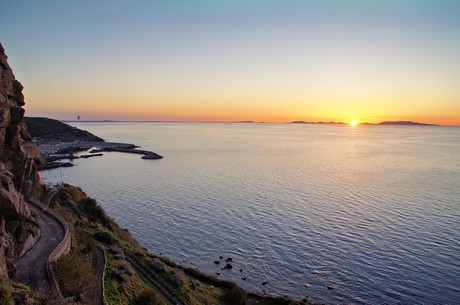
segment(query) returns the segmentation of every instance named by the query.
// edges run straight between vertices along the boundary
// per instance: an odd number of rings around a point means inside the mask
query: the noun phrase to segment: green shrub
[[[94,234],[94,238],[98,241],[102,243],[110,244],[111,245],[116,243],[116,241],[111,233],[107,232],[97,232],[95,233]]]
[[[90,221],[99,222],[100,222],[105,225],[109,222],[109,219],[106,214],[102,207],[93,199],[91,198],[84,198],[80,203],[80,205]]]
[[[157,305],[162,304],[160,299],[154,291],[150,289],[140,292],[136,297],[131,304],[134,305]]]
[[[96,242],[91,234],[82,230],[74,229],[72,235],[72,245],[76,250],[84,255],[87,255],[91,253],[96,247]]]
[[[0,304],[5,305],[14,305],[14,301],[11,292],[11,287],[4,282],[5,281],[0,280]]]
[[[248,295],[247,292],[240,287],[236,285],[232,285],[234,286],[229,290],[228,290],[224,296],[224,300],[228,302],[233,305],[236,305],[245,304]]]

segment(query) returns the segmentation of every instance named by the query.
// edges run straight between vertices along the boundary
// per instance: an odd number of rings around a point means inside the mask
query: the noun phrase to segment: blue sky
[[[106,1],[3,1],[0,5],[0,42],[4,45],[17,78],[25,85],[28,114],[65,118],[81,111],[92,118],[135,119],[258,119],[277,121],[295,119],[379,120],[388,118],[459,122],[460,106],[458,87],[460,80],[460,1],[327,1]]]

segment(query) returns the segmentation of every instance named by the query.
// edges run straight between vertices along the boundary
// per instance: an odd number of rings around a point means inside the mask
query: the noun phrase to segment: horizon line
[[[59,121],[76,123],[80,122],[85,123],[92,123],[90,122],[99,123],[108,122],[131,123],[202,123],[235,123],[248,124],[252,123],[257,124],[257,123],[262,124],[309,124],[316,125],[314,124],[323,125],[353,125],[350,123],[338,121],[307,121],[299,120],[282,122],[260,121],[245,120],[235,121],[204,120],[117,120],[105,119],[83,120],[56,119]],[[355,125],[388,126],[396,125],[403,126],[427,126],[450,127],[460,127],[460,125],[453,125],[435,124],[422,122],[410,121],[405,121],[400,120],[396,121],[383,121],[375,123],[365,122],[359,122]],[[46,116],[41,118],[47,118]]]

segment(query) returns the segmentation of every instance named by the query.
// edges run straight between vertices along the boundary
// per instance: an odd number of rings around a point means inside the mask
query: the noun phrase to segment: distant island
[[[441,125],[416,122],[410,121],[383,121],[385,122],[375,123],[364,122],[362,123],[358,123],[358,125],[394,125],[415,126],[441,126]],[[347,123],[330,121],[332,122],[318,122],[298,121],[293,121],[292,124],[318,124],[339,125],[348,125]]]
[[[377,124],[378,125],[412,125],[429,126],[439,126],[441,125],[434,124],[430,124],[417,122],[409,121],[385,121]],[[366,123],[369,124],[371,123]]]
[[[245,120],[241,121],[187,121],[167,120],[163,121],[159,120],[60,120],[60,122],[71,123],[134,123],[132,122],[141,123],[238,123],[243,124],[264,123],[268,123],[270,122],[260,121]],[[426,123],[410,121],[382,121],[384,122],[375,123],[365,122],[355,124],[358,125],[390,125],[413,126],[445,126],[443,125]],[[300,124],[330,125],[351,125],[345,122],[325,121],[309,121],[297,120],[290,122],[277,122],[277,123]]]

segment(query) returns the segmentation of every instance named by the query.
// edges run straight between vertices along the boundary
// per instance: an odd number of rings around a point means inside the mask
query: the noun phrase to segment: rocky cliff
[[[36,221],[27,207],[25,199],[29,197],[39,183],[39,179],[36,162],[41,158],[37,147],[28,133],[23,121],[24,111],[24,97],[22,93],[23,86],[15,78],[9,65],[2,45],[0,43],[0,183],[0,277],[11,277],[14,273],[17,260],[21,253],[32,243],[34,238],[38,236],[39,229]]]

